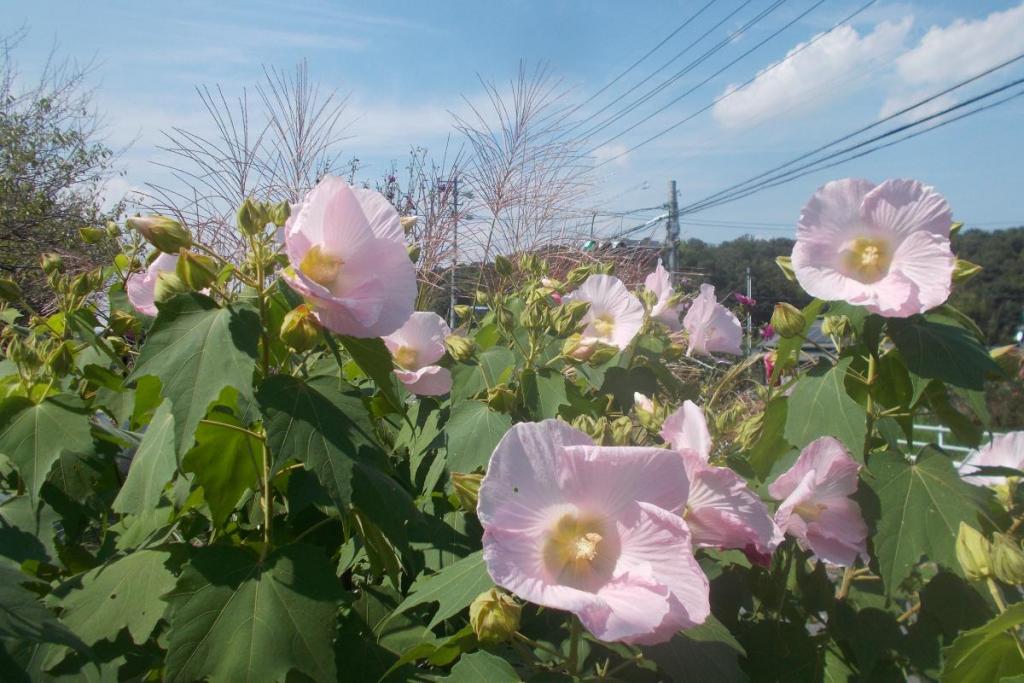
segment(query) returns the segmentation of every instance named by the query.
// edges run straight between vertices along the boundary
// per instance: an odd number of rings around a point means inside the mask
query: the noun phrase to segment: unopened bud
[[[805,324],[805,320],[801,311],[791,304],[785,302],[781,302],[776,304],[771,317],[771,324],[774,330],[783,338],[790,338],[803,334]]]
[[[63,259],[59,254],[49,252],[51,253],[45,253],[40,256],[40,265],[43,271],[47,274],[51,274],[61,272],[65,270]]]
[[[94,280],[90,273],[82,273],[74,278],[71,282],[70,291],[74,296],[83,297],[92,292],[94,288],[93,286]]]
[[[407,245],[407,252],[410,259],[413,263],[418,263],[421,253],[421,247],[418,245]]]
[[[546,327],[548,318],[547,312],[547,308],[536,302],[527,306],[520,315],[520,321],[523,327],[532,330],[540,330]]]
[[[22,291],[19,285],[13,280],[6,278],[0,278],[0,299],[12,303],[19,301],[22,297]]]
[[[176,254],[183,248],[189,248],[192,244],[192,237],[188,230],[177,221],[168,217],[156,215],[142,217],[142,216],[129,217],[126,222],[128,227],[136,230],[151,244],[163,253]]]
[[[956,555],[966,577],[970,580],[982,580],[991,575],[990,561],[991,545],[987,539],[981,533],[965,523],[961,521],[955,547]]]
[[[167,271],[163,271],[158,274],[154,292],[154,301],[158,303],[162,303],[167,301],[179,294],[186,293],[190,291],[189,287],[179,278],[175,272]]]
[[[414,229],[418,222],[418,216],[402,216],[400,219],[400,223],[404,233],[407,237]]]
[[[140,325],[139,320],[134,316],[126,311],[121,310],[117,310],[110,315],[109,324],[112,332],[119,335],[123,335],[139,331]]]
[[[1001,533],[995,533],[991,546],[990,557],[992,574],[999,580],[1007,584],[1016,585],[1024,584],[1024,555],[1018,542],[1009,536]]]
[[[791,257],[787,256],[778,256],[775,260],[777,265],[782,271],[787,280],[793,282],[797,282],[793,266]]]
[[[822,333],[830,337],[843,337],[847,335],[852,328],[850,319],[845,315],[826,315],[823,319],[821,327]]]
[[[584,339],[580,334],[573,334],[563,342],[562,355],[572,360],[584,362],[590,359],[597,347],[598,343],[596,339],[590,338]]]
[[[457,334],[452,334],[445,338],[444,344],[449,355],[456,361],[464,362],[470,359],[473,355],[475,351],[475,343],[470,339],[464,336]]]
[[[1024,354],[1021,349],[1016,344],[998,347],[990,350],[990,356],[1005,374],[1008,377],[1015,377],[1021,372],[1024,361]]]
[[[983,270],[982,266],[972,263],[972,262],[957,258],[955,262],[952,277],[952,281],[957,284],[963,283],[975,276]]]
[[[79,229],[79,237],[87,244],[95,244],[104,239],[108,235],[105,229],[90,227],[84,227]]]
[[[455,495],[461,507],[468,512],[475,513],[477,505],[479,490],[483,476],[482,474],[474,473],[460,473],[454,472],[450,476]]]
[[[475,291],[475,300],[477,304],[483,305],[487,305],[490,299],[489,295],[486,291],[480,290]]]
[[[306,304],[301,304],[286,314],[281,326],[280,337],[283,342],[297,353],[303,352],[312,348],[320,341],[320,327],[310,306]]]
[[[954,236],[961,230],[963,226],[963,222],[953,222],[950,228],[950,237]]]
[[[270,221],[277,227],[283,227],[289,218],[291,213],[291,205],[286,199],[271,207],[268,216]]]
[[[242,233],[249,235],[257,235],[262,233],[268,220],[264,207],[247,197],[242,203],[237,212],[237,226]]]
[[[473,311],[473,307],[469,305],[463,304],[457,304],[455,307],[455,313],[459,320],[465,320],[470,317]]]
[[[520,627],[521,608],[512,597],[495,587],[481,594],[474,599],[469,608],[470,624],[479,642],[484,645],[495,645],[510,639]]]
[[[612,445],[621,446],[629,445],[633,429],[633,424],[629,417],[622,416],[616,419],[610,423],[610,439]]]
[[[109,221],[106,223],[105,230],[108,237],[113,238],[118,238],[121,234],[121,229],[115,221]]]
[[[488,390],[486,399],[489,406],[495,410],[507,413],[513,409],[515,401],[515,394],[506,385],[500,385]]]
[[[72,341],[64,341],[51,353],[47,359],[47,364],[51,371],[56,375],[61,376],[69,372],[74,367],[74,353]]]
[[[217,265],[213,258],[184,249],[180,251],[175,271],[180,280],[188,287],[197,291],[207,288],[217,277],[218,273]]]
[[[575,288],[582,284],[594,271],[593,266],[588,265],[586,266],[579,266],[568,273],[566,285],[570,288]]]
[[[496,255],[494,264],[496,272],[501,276],[508,277],[514,273],[514,266],[510,260],[506,257],[501,255]]]

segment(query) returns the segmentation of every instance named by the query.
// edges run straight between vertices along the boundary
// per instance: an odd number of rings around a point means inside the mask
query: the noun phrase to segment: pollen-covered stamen
[[[417,362],[418,354],[416,350],[407,346],[402,345],[394,352],[393,356],[396,363],[401,367],[408,369],[414,368]]]
[[[805,520],[810,522],[818,520],[823,512],[826,510],[827,506],[823,504],[808,501],[797,505],[792,511]]]
[[[892,257],[891,250],[888,244],[883,240],[871,238],[861,238],[846,244],[844,251],[844,260],[847,273],[851,276],[863,282],[872,282],[880,279],[887,273]]]
[[[311,280],[329,289],[334,283],[343,263],[340,259],[324,253],[320,245],[313,245],[306,253],[299,266],[302,273]]]
[[[604,313],[597,316],[593,322],[593,327],[598,336],[605,338],[609,338],[611,337],[615,327],[615,321],[613,316],[609,313]]]
[[[577,561],[581,560],[592,561],[596,558],[598,549],[598,544],[603,540],[601,535],[595,532],[589,532],[577,538],[575,544],[575,558]]]
[[[548,533],[543,549],[544,562],[549,573],[559,581],[569,585],[580,587],[606,576],[614,564],[615,549],[614,542],[608,540],[608,530],[601,520],[589,516],[571,513],[561,516]]]

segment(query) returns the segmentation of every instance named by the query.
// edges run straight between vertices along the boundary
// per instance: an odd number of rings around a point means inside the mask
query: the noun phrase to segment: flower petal
[[[434,365],[423,367],[415,371],[394,370],[395,374],[409,392],[422,396],[438,396],[446,394],[451,390],[453,381],[450,369]]]
[[[686,502],[688,487],[684,465],[675,452],[660,448],[636,447],[605,447],[591,445],[565,446],[559,470],[559,483],[566,501],[587,509],[597,510],[612,519],[637,502],[647,502],[670,511],[679,511]]]
[[[927,186],[916,180],[906,179],[891,179],[883,182],[869,191],[864,197],[861,212],[864,221],[880,229],[908,236],[913,233],[924,231],[937,236],[948,239],[952,222],[952,211],[944,197],[931,186]]]
[[[661,437],[676,450],[691,450],[697,453],[706,461],[710,456],[712,441],[702,409],[690,400],[686,400],[681,406],[666,418],[660,433]]]

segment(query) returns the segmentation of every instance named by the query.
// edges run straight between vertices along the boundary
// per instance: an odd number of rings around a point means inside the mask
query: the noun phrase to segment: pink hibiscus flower
[[[126,281],[126,292],[130,303],[138,312],[155,317],[158,313],[155,303],[155,289],[160,272],[175,272],[176,267],[179,256],[176,254],[160,253],[149,265],[144,273],[133,273]]]
[[[959,469],[964,480],[977,486],[1001,485],[1006,483],[1006,476],[975,475],[976,467],[1005,467],[1024,470],[1024,431],[1016,431],[993,436],[991,442],[983,447],[967,456],[961,463]]]
[[[689,450],[695,452],[705,461],[709,460],[712,444],[712,440],[702,409],[690,400],[686,400],[683,404],[667,417],[662,427],[660,434],[664,441],[677,451]]]
[[[643,326],[644,311],[642,303],[626,289],[625,285],[615,276],[596,274],[587,278],[579,288],[570,294],[563,297],[564,301],[582,301],[590,303],[590,308],[581,321],[586,325],[581,337],[625,349]]]
[[[399,367],[394,372],[407,390],[418,395],[433,396],[447,394],[452,388],[452,376],[450,371],[435,364],[445,355],[444,339],[452,333],[448,325],[438,314],[431,312],[414,312],[398,330],[382,339]]]
[[[416,291],[415,269],[407,254],[398,213],[382,195],[373,191],[349,186],[343,179],[327,175],[307,196],[296,213],[290,217],[285,229],[285,251],[293,267],[284,273],[287,283],[310,302],[321,324],[334,332],[359,337],[375,337],[392,333],[400,327],[412,313]]]
[[[736,355],[741,355],[742,329],[740,322],[732,312],[717,302],[714,287],[708,284],[701,284],[700,293],[693,302],[683,320],[683,327],[689,334],[689,346],[686,355],[709,355],[720,352]]]
[[[575,613],[589,631],[602,640],[649,644],[666,641],[678,630],[702,623],[709,614],[709,583],[692,554],[690,531],[678,512],[686,503],[688,487],[684,465],[678,454],[664,449],[595,446],[589,436],[555,419],[536,423],[521,423],[512,427],[495,449],[479,492],[478,515],[483,528],[484,561],[494,582],[529,602]]]
[[[679,316],[681,311],[681,305],[672,302],[675,293],[669,272],[664,268],[660,259],[656,269],[645,278],[645,288],[657,295],[657,300],[651,310],[651,317],[665,324],[672,331],[678,331],[681,327]]]
[[[914,180],[888,180],[877,186],[867,180],[845,179],[827,183],[814,194],[802,211],[792,258],[793,269],[800,284],[809,294],[820,299],[845,301],[886,317],[905,317],[926,311],[945,302],[950,294],[955,258],[950,247],[951,211],[945,199],[932,188]]]
[[[769,494],[782,501],[775,515],[775,521],[782,530],[796,538],[801,547],[808,549],[821,559],[834,565],[853,566],[858,556],[868,561],[866,542],[868,531],[857,503],[848,497],[857,490],[860,465],[851,457],[843,445],[834,437],[821,437],[805,447],[792,467],[776,479],[769,487]]]

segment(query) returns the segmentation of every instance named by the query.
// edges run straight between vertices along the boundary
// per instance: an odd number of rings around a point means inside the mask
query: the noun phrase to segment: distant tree
[[[33,308],[46,308],[48,300],[37,258],[43,252],[60,252],[71,272],[85,270],[103,261],[103,247],[84,245],[77,232],[85,226],[100,226],[121,212],[120,205],[104,211],[102,193],[113,172],[116,155],[102,140],[102,123],[92,105],[92,93],[85,84],[91,68],[51,57],[36,80],[26,85],[19,74],[12,54],[25,34],[24,30],[0,39],[0,271],[19,282]]]
[[[962,258],[982,266],[983,270],[972,279],[956,288],[951,299],[952,304],[973,318],[985,333],[990,344],[1009,344],[1018,325],[1024,322],[1024,235],[1024,227],[996,231],[965,230],[953,239],[954,251]]]

